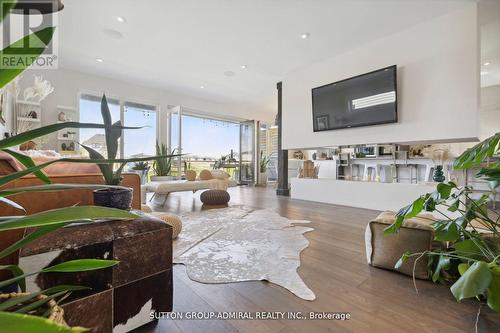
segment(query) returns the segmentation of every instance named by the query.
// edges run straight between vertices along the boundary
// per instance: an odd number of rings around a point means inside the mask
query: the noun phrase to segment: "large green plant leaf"
[[[12,207],[24,211],[22,212],[26,212],[26,210],[22,206],[11,200],[4,197],[0,196],[0,203],[4,203]]]
[[[98,164],[98,166],[105,180],[106,184],[112,184],[113,182],[114,175],[113,170],[113,164]],[[82,144],[80,145],[89,153],[89,157],[94,160],[97,160],[106,161],[106,158],[98,152],[90,147],[89,147]]]
[[[46,184],[48,185],[43,185],[23,187],[8,189],[4,190],[0,190],[0,197],[5,197],[17,194],[29,192],[55,192],[67,190],[78,189],[90,189],[88,190],[111,188],[115,188],[119,189],[125,187],[117,186],[106,185],[88,184]]]
[[[454,245],[456,253],[461,257],[470,258],[470,259],[479,260],[484,260],[485,258],[481,250],[475,242],[471,239],[467,239],[460,242],[456,242]],[[478,240],[479,242],[482,240]]]
[[[395,222],[386,228],[384,230],[384,234],[390,234],[394,233],[400,229],[404,220],[405,219],[414,217],[419,214],[423,210],[424,204],[424,196],[422,196],[417,199],[411,204],[401,209],[397,212]]]
[[[104,125],[105,125],[105,135],[108,158],[112,159],[116,158],[117,153],[118,149],[118,140],[121,135],[121,128],[120,130],[121,125],[120,120],[113,125],[111,115],[105,94],[104,94],[101,101],[101,113]]]
[[[41,170],[48,166],[52,164],[61,162],[82,163],[108,164],[117,163],[126,163],[140,161],[147,161],[155,159],[157,157],[145,157],[141,158],[117,159],[114,160],[90,159],[82,159],[64,158],[43,163],[36,166],[7,175],[0,178],[0,186],[4,185],[15,180],[39,170]],[[173,156],[182,156],[180,154]]]
[[[458,302],[466,298],[475,297],[482,294],[486,291],[490,284],[492,280],[492,274],[490,271],[487,263],[483,261],[477,261],[468,268],[465,272],[450,288],[452,293]]]
[[[23,64],[25,66],[16,66],[16,68],[0,68],[0,88],[2,88],[29,67],[30,67],[37,58],[43,52],[44,48],[34,48],[29,46],[29,40],[38,39],[46,45],[48,45],[52,38],[56,27],[47,27],[24,37],[5,48],[0,53],[0,59],[5,54],[18,54],[31,55],[30,60]]]
[[[441,254],[443,255],[440,255],[435,269],[434,270],[432,277],[432,282],[436,282],[440,280],[441,272],[446,270],[449,269],[450,265],[450,258],[445,254]]]
[[[487,303],[490,308],[496,312],[500,312],[500,266],[494,265],[491,269],[492,276],[492,280],[488,288],[487,293]]]
[[[41,273],[49,273],[60,272],[62,273],[75,272],[97,270],[111,267],[119,263],[118,261],[112,260],[90,259],[78,259],[74,260],[65,262],[52,266],[45,268],[40,271],[36,272],[25,273],[10,279],[2,281],[0,281],[0,288],[8,286],[19,281],[23,280],[27,277],[35,275]]]
[[[47,234],[65,226],[72,222],[67,223],[56,224],[45,226],[40,227],[33,232],[24,237],[1,251],[0,252],[0,259],[5,257],[11,254],[25,246],[35,240]],[[92,220],[87,220],[90,222]],[[81,222],[83,221],[78,221]]]
[[[11,298],[4,302],[0,303],[0,311],[5,311],[19,304],[22,304],[30,301],[36,298],[40,295],[49,295],[63,291],[67,292],[69,291],[88,290],[92,288],[82,286],[66,285],[60,285],[54,287],[43,290],[37,292],[31,293],[27,295],[16,297]]]
[[[113,260],[89,259],[76,259],[78,260],[73,260],[65,262],[43,269],[42,272],[66,272],[64,273],[73,272],[77,272],[94,270],[106,268],[111,267],[119,263],[119,261]]]
[[[50,210],[18,218],[14,218],[0,222],[0,231],[16,229],[51,225],[56,224],[61,224],[70,222],[74,222],[82,220],[99,219],[115,219],[119,220],[124,219],[133,219],[138,217],[138,215],[127,211],[112,208],[93,206],[77,206],[73,207],[67,207]]]
[[[40,299],[33,302],[32,303],[22,307],[22,308],[16,310],[15,313],[20,313],[22,314],[27,313],[38,308],[47,303],[51,300],[64,295],[68,293],[68,291],[61,291],[56,293],[45,298]]]
[[[5,312],[0,312],[0,320],[2,332],[15,333],[79,333],[87,331],[87,329],[80,327],[69,327],[57,324],[45,318],[30,315]]]
[[[499,132],[462,153],[454,162],[454,169],[467,169],[473,167],[479,166],[486,158],[492,156],[499,151],[500,132]]]
[[[432,225],[435,231],[435,240],[440,241],[454,241],[458,239],[460,235],[459,228],[459,227],[455,221],[441,221],[437,222]]]
[[[27,168],[34,167],[35,165],[34,161],[28,156],[9,149],[3,149],[3,151],[11,155],[23,165]],[[34,175],[44,182],[48,184],[51,183],[50,179],[40,170],[38,171],[33,172]]]

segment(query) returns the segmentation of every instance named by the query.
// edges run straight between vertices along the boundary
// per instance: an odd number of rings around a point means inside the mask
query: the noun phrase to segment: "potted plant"
[[[142,185],[145,184],[149,170],[149,163],[145,161],[138,161],[137,163],[136,161],[132,167],[133,172],[134,171],[140,176]]]
[[[260,185],[266,185],[267,183],[268,177],[267,170],[270,160],[268,156],[264,156],[264,152],[262,151],[261,150],[260,157],[260,169],[258,183]]]
[[[163,144],[159,144],[157,141],[156,146],[156,155],[161,157],[154,159],[153,166],[154,176],[151,176],[151,181],[169,181],[174,179],[170,174],[172,165],[172,159],[175,153],[175,149],[169,154],[167,146]]]
[[[405,219],[414,217],[422,211],[436,212],[439,217],[433,224],[435,231],[435,240],[441,242],[441,247],[422,253],[415,253],[405,252],[396,264],[396,268],[411,257],[429,256],[429,270],[433,281],[451,285],[450,289],[452,294],[459,302],[467,298],[474,298],[485,304],[495,312],[500,312],[500,213],[488,205],[494,197],[498,194],[497,189],[500,184],[500,162],[498,162],[500,133],[493,136],[478,144],[465,152],[454,161],[454,169],[463,170],[474,168],[481,170],[475,175],[489,183],[491,192],[482,194],[478,199],[473,188],[469,186],[459,186],[452,182],[438,184],[436,191],[421,196],[397,213],[395,222],[385,229],[385,233],[395,233],[400,229]],[[491,162],[490,158],[497,159]]]
[[[166,159],[171,160],[171,156],[162,155],[158,156],[138,158],[116,159],[118,153],[119,141],[124,128],[119,121],[112,123],[111,116],[105,94],[101,101],[101,113],[103,120],[107,153],[107,158],[97,151],[90,147],[80,144],[88,153],[92,162],[97,163],[101,171],[106,185],[112,185],[113,187],[102,189],[94,190],[94,204],[98,206],[102,206],[128,210],[130,209],[133,195],[131,188],[121,187],[116,187],[121,184],[123,168],[130,162],[140,162],[159,159],[160,160]],[[137,129],[140,127],[124,127],[127,129]]]

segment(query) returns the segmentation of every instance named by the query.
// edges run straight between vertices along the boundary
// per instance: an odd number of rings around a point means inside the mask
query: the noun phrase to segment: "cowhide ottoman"
[[[204,192],[200,195],[200,199],[203,204],[207,206],[225,206],[230,200],[230,196],[228,192],[223,190],[215,190],[211,189]]]

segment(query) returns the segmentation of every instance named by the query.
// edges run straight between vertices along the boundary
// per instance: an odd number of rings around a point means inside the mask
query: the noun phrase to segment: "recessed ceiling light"
[[[240,66],[242,69],[246,69],[248,67],[246,65],[242,65]]]
[[[482,75],[486,75],[490,73],[487,71],[481,71],[480,75],[481,74]]]
[[[101,63],[105,61],[101,58],[96,58],[95,61]]]
[[[121,16],[117,16],[116,19],[117,21],[121,23],[125,23],[126,21],[126,19],[125,18]]]
[[[310,37],[310,34],[308,33],[302,33],[300,37],[303,39],[306,39]]]
[[[483,66],[487,66],[490,65],[490,62],[487,62],[483,63]]]
[[[202,85],[201,84],[200,89],[204,89],[206,87]]]

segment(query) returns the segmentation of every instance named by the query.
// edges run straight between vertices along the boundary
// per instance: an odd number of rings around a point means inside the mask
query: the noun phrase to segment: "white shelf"
[[[57,108],[57,109],[62,110],[68,111],[76,113],[77,111],[77,109],[75,107],[69,106],[58,105]]]
[[[38,118],[34,118],[22,117],[17,117],[18,122],[19,121],[34,122],[40,122],[42,121]]]
[[[23,100],[18,100],[17,103],[18,104],[30,105],[35,106],[41,106],[40,103],[36,102],[32,102]]]

